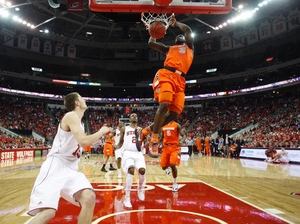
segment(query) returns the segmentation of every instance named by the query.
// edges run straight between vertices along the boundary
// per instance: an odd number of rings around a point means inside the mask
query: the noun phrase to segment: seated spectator
[[[230,147],[229,151],[230,157],[237,157],[236,154],[236,150],[237,146],[236,143],[232,143],[234,144],[230,145]]]
[[[289,163],[289,159],[288,152],[284,150],[286,149],[282,147],[280,152],[276,153],[274,156],[274,158],[272,162],[277,163]]]

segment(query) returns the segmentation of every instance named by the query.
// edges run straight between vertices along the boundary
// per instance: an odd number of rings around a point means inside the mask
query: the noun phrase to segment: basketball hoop
[[[169,17],[166,13],[150,13],[150,12],[146,14],[144,12],[142,13],[141,14],[141,20],[144,24],[146,26],[146,30],[148,30],[150,26],[150,24],[157,21],[162,22],[166,25],[165,26],[166,30],[167,30],[169,26],[173,23],[172,18],[176,17],[175,16],[173,12]]]

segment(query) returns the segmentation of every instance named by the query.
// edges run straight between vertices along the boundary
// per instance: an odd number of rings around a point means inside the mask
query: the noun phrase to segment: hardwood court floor
[[[181,187],[178,193],[179,207],[176,207],[177,213],[181,210],[196,211],[193,207],[199,195],[202,201],[197,208],[200,215],[206,215],[215,216],[226,223],[300,223],[300,197],[291,195],[291,192],[300,192],[300,164],[269,164],[263,161],[243,159],[233,159],[218,157],[211,157],[194,155],[187,161],[182,161],[178,171],[178,181]],[[29,201],[31,189],[44,158],[37,157],[33,161],[23,164],[1,163],[0,172],[0,224],[24,224],[31,218],[25,215]],[[101,186],[120,185],[121,181],[117,179],[117,171],[112,171],[105,173],[100,171],[103,159],[102,155],[92,155],[89,160],[82,159],[80,163],[80,170],[84,172],[95,188]],[[172,178],[164,173],[159,166],[159,159],[153,159],[146,155],[147,168],[146,186],[156,186],[156,188],[169,188]],[[171,192],[160,194],[146,191],[146,198],[144,207],[149,207],[150,201],[156,200],[152,203],[168,205],[168,201],[173,201],[175,196]],[[73,219],[78,212],[63,201],[59,205],[65,209],[59,209],[56,220],[50,223],[67,223],[66,221],[59,221],[59,217],[75,212],[74,216],[68,216],[70,223],[77,223]],[[161,214],[161,221],[149,222],[140,222],[141,217],[137,215],[126,221],[105,220],[98,223],[171,223],[163,221],[165,212]],[[223,223],[221,222],[209,222],[203,218],[201,222],[196,222],[192,214],[185,214],[185,223]],[[133,210],[143,209],[137,201],[136,193],[132,192],[132,198]],[[239,219],[235,216],[243,214],[242,208],[245,204],[251,206],[250,212]],[[153,217],[157,216],[157,211],[152,213],[144,212],[144,220],[149,220],[149,216]],[[259,218],[265,218],[271,214],[274,218],[267,222],[260,219],[253,219],[253,216]],[[96,214],[100,217],[110,212],[98,210]],[[173,218],[183,214],[170,213]],[[188,198],[186,191],[190,192],[191,198]],[[241,208],[240,212],[231,208]],[[181,223],[175,219],[172,223]],[[125,181],[125,175],[123,175],[122,183]],[[137,182],[137,175],[133,181]],[[234,210],[228,214],[229,209]],[[128,215],[131,211],[123,213]],[[111,196],[118,195],[114,192]],[[187,206],[191,208],[183,207],[179,206]]]

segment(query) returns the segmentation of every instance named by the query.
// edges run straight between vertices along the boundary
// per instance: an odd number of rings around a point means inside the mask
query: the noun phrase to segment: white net
[[[167,29],[173,22],[172,18],[175,18],[174,13],[168,16],[166,13],[141,13],[141,20],[144,24],[145,25],[147,30],[149,29],[151,23],[154,22],[159,21],[164,23],[166,28]]]

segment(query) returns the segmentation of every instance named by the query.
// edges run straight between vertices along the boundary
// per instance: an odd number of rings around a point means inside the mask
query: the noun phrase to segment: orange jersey
[[[113,143],[114,145],[114,140],[112,135],[108,134],[107,133],[104,146],[103,151],[104,155],[107,156],[113,156],[114,150]]]
[[[199,137],[197,137],[195,143],[196,146],[198,151],[201,151],[202,149],[201,138]]]
[[[205,153],[206,155],[210,154],[210,146],[209,141],[210,143],[210,137],[206,137],[204,140],[204,145]]]
[[[166,144],[174,144],[178,145],[179,139],[178,124],[176,122],[172,122],[162,127],[163,135],[164,136],[163,143]]]
[[[175,46],[170,46],[169,50],[166,56],[166,58],[164,62],[164,66],[167,66],[172,67],[186,74],[187,74],[188,71],[192,63],[194,57],[193,52],[184,42],[183,44],[173,45]]]
[[[164,143],[163,147],[163,151],[161,155],[161,161],[160,163],[161,167],[167,167],[171,164],[178,166],[180,165],[180,156],[179,152],[180,150],[180,146],[178,145],[179,141],[178,123],[174,122],[172,122],[162,127],[163,135],[163,143]]]
[[[105,143],[112,144],[114,144],[114,139],[112,138],[110,139],[105,139]]]
[[[85,152],[91,152],[91,146],[89,145],[87,146],[85,146],[84,149]]]
[[[204,141],[205,141],[205,148],[210,148],[210,143],[209,145],[210,137],[206,137]]]

